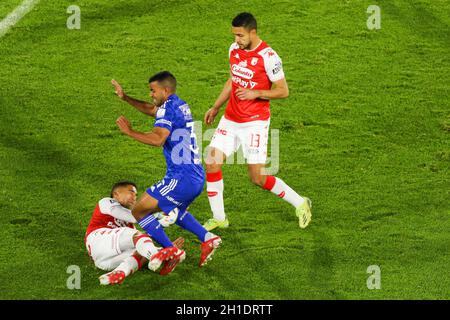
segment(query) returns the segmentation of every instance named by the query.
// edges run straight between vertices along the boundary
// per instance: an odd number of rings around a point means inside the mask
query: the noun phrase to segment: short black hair
[[[155,81],[159,83],[164,87],[170,88],[174,93],[176,90],[177,82],[175,77],[168,71],[162,71],[154,75],[149,78],[149,83],[154,82],[156,82]]]
[[[137,190],[137,187],[135,183],[131,181],[123,180],[124,181],[120,181],[114,184],[111,190],[111,192],[110,197],[113,198],[113,195],[117,188],[124,187],[130,185],[134,186]]]
[[[252,14],[247,12],[245,12],[238,14],[232,21],[232,26],[235,27],[243,27],[249,31],[254,29],[257,30],[257,23],[255,18]]]

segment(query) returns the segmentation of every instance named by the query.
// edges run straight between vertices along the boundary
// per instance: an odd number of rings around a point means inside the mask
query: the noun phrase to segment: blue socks
[[[179,214],[176,224],[186,230],[191,232],[195,234],[201,242],[205,242],[205,237],[208,232],[187,210],[183,214]]]
[[[152,237],[152,238],[164,247],[168,247],[173,246],[173,244],[166,234],[163,227],[156,218],[151,214],[149,214],[137,223]],[[186,210],[183,214],[179,214],[177,219],[176,224],[186,230],[196,235],[201,242],[204,242],[210,233],[194,218],[195,217]]]
[[[156,241],[164,247],[169,247],[173,246],[173,244],[166,234],[163,227],[162,226],[159,222],[153,215],[154,214],[149,214],[137,223]]]

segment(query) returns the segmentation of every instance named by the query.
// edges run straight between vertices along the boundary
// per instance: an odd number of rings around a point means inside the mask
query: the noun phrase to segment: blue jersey
[[[190,108],[188,104],[179,98],[176,94],[171,94],[163,105],[158,108],[156,115],[156,120],[154,126],[164,128],[171,131],[163,147],[163,150],[167,166],[166,178],[178,178],[182,177],[189,178],[194,183],[204,183],[204,172],[199,155],[199,151],[194,130],[194,124]]]

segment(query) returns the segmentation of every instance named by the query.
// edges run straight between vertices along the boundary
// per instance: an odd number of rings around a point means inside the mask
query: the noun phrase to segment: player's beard
[[[160,107],[163,103],[162,99],[155,99],[157,98],[153,99],[153,102],[156,107]]]
[[[244,50],[250,50],[251,46],[252,48],[253,43],[250,39],[246,45],[241,45],[243,46],[239,49]]]
[[[251,41],[245,45],[244,44],[240,45],[239,45],[241,50],[249,50],[249,48],[250,48],[252,44]]]
[[[136,201],[131,201],[127,203],[123,206],[126,208],[130,210],[132,210],[136,203]]]

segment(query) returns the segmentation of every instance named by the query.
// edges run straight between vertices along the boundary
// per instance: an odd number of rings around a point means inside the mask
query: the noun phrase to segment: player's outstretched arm
[[[123,133],[140,142],[146,144],[159,147],[164,145],[167,139],[171,132],[167,129],[159,127],[154,127],[152,131],[144,133],[145,132],[140,132],[133,130],[129,121],[123,115],[116,120],[116,122],[119,128]]]
[[[232,78],[228,79],[224,86],[222,91],[213,106],[213,107],[208,110],[205,114],[204,120],[207,125],[212,124],[220,109],[223,105],[230,97],[232,89],[231,79]]]
[[[114,86],[116,95],[121,99],[125,101],[134,107],[139,111],[145,114],[155,117],[157,109],[158,108],[154,105],[147,102],[138,100],[126,95],[123,89],[120,85],[116,80],[112,79],[111,83]]]

